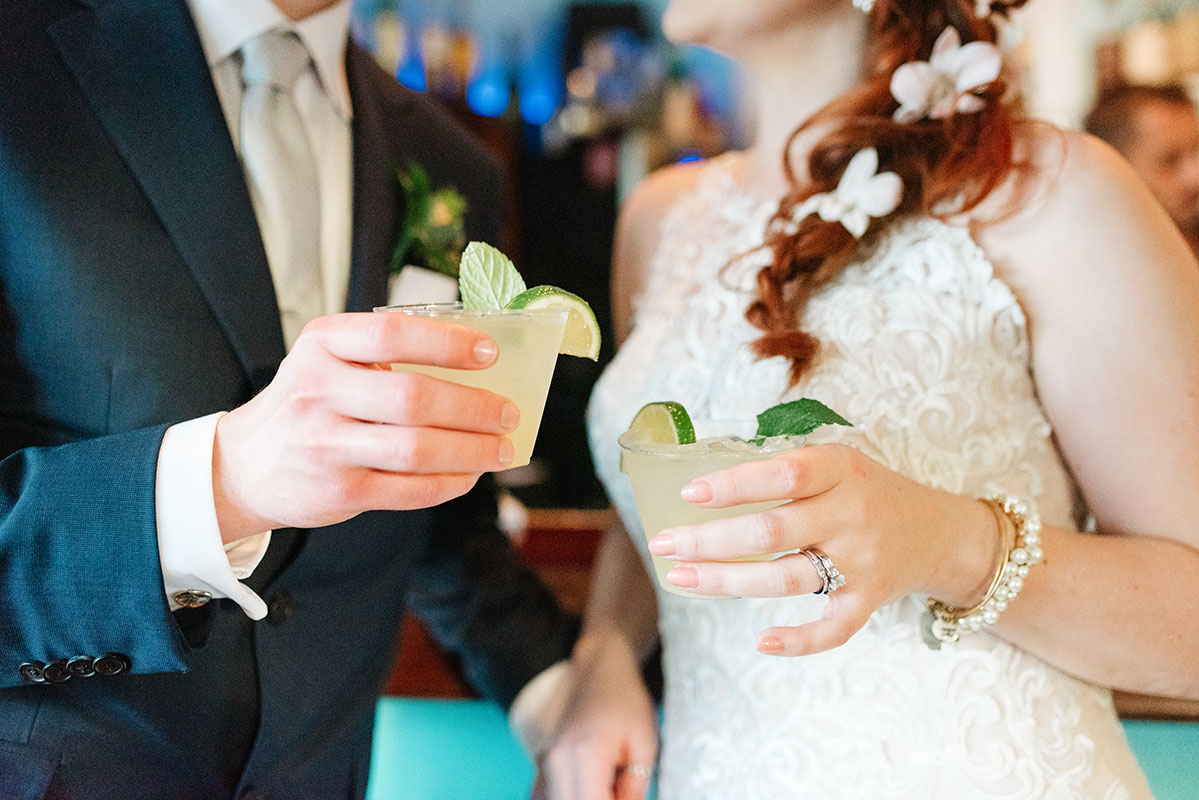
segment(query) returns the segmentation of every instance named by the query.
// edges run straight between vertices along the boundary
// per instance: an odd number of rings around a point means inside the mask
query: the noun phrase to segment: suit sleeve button
[[[126,671],[131,668],[131,663],[127,656],[117,653],[106,653],[95,660],[94,665],[95,674],[104,677],[108,677],[117,675]]]
[[[64,658],[49,663],[43,670],[43,674],[46,681],[53,684],[61,684],[67,682],[72,676],[67,667],[67,662]]]
[[[89,656],[82,655],[71,658],[67,662],[66,667],[69,674],[75,677],[83,678],[92,677],[96,672],[93,659]]]
[[[39,684],[47,682],[44,675],[45,666],[43,662],[37,661],[29,661],[20,665],[19,670],[19,674],[23,681],[32,684]]]

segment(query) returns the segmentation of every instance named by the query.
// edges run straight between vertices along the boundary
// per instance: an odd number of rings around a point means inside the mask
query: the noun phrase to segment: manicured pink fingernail
[[[508,402],[503,405],[501,412],[501,426],[503,430],[508,431],[515,430],[519,422],[520,414],[518,407],[514,403]]]
[[[489,339],[479,339],[476,343],[473,349],[473,356],[479,364],[489,364],[493,362],[497,356],[498,352],[497,344]]]
[[[698,572],[694,567],[686,566],[679,566],[671,569],[667,574],[667,579],[673,584],[681,588],[690,589],[697,588],[699,581]]]
[[[711,485],[705,481],[692,481],[683,487],[681,491],[681,495],[684,500],[693,503],[702,503],[710,501],[713,496]]]
[[[497,457],[502,466],[506,466],[512,462],[514,458],[514,447],[511,441],[505,438],[500,441]]]
[[[648,544],[648,549],[652,554],[664,557],[676,554],[672,536],[668,534],[660,534],[651,539]]]
[[[758,651],[767,654],[778,654],[782,652],[784,648],[783,642],[779,637],[773,636],[765,636],[760,639],[757,646]]]

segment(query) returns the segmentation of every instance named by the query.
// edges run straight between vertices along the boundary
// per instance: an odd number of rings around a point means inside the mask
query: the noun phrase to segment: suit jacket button
[[[67,662],[66,667],[69,674],[75,677],[85,678],[94,676],[96,672],[93,659],[89,656],[82,655],[71,658]]]
[[[289,621],[295,613],[295,602],[293,596],[285,589],[272,596],[268,602],[268,608],[267,621],[277,625],[281,625]]]
[[[108,677],[117,675],[126,671],[131,668],[131,663],[127,656],[117,653],[106,653],[94,661],[94,666],[95,674],[104,677]]]
[[[212,593],[200,590],[186,590],[177,592],[173,595],[173,599],[180,607],[187,608],[198,608],[204,606],[212,600]]]
[[[20,665],[19,670],[19,674],[23,681],[32,684],[39,684],[47,682],[44,675],[45,663],[38,661],[29,661]]]
[[[67,661],[64,659],[60,659],[47,664],[43,671],[43,676],[47,682],[55,684],[61,684],[70,680],[72,676],[67,667]]]

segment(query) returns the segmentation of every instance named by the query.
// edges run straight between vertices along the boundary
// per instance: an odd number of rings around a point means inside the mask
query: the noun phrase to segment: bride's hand
[[[768,511],[664,530],[650,542],[651,553],[679,560],[667,577],[673,584],[698,594],[767,597],[807,594],[820,591],[824,583],[806,554],[796,552],[768,561],[727,563],[728,559],[809,549],[823,550],[845,579],[845,586],[832,592],[821,619],[796,627],[776,627],[761,631],[756,647],[765,654],[796,656],[824,651],[844,644],[879,607],[913,593],[928,594],[953,605],[969,606],[982,597],[999,552],[996,519],[982,502],[923,486],[885,467],[854,448],[842,445],[813,445],[767,460],[745,464],[699,478],[683,488],[683,498],[703,508],[723,508],[754,502],[790,501]]]
[[[587,643],[581,641],[571,662],[575,676],[570,698],[551,744],[539,760],[538,787],[534,797],[550,800],[643,800],[657,753],[656,723],[651,699],[642,679],[636,658],[622,637],[613,636]]]

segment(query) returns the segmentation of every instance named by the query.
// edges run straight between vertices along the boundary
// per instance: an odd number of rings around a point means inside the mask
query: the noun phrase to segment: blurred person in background
[[[1124,156],[1172,218],[1194,253],[1199,254],[1199,114],[1185,90],[1178,85],[1158,86],[1127,85],[1108,90],[1101,95],[1084,121],[1086,131],[1104,140]]]

